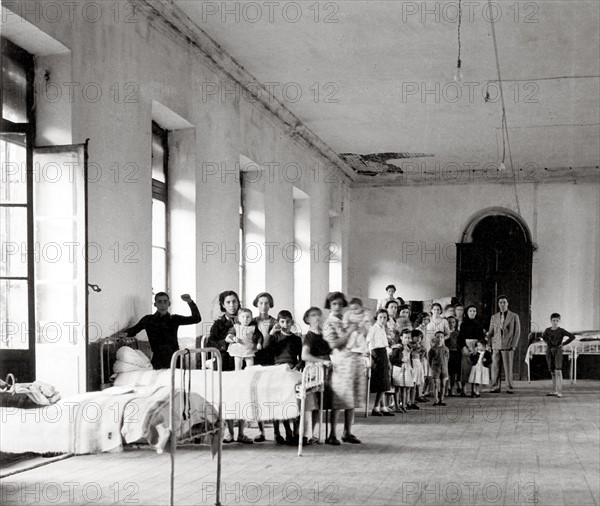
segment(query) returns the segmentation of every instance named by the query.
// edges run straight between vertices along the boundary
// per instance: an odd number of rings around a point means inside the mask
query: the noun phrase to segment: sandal
[[[238,436],[237,441],[238,443],[249,444],[253,444],[253,440],[248,437],[248,436],[245,435],[241,437]]]

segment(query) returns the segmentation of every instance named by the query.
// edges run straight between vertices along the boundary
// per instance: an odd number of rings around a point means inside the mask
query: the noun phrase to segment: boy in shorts
[[[447,406],[443,401],[445,388],[448,378],[449,349],[444,344],[444,333],[440,331],[436,332],[432,340],[432,347],[429,351],[428,358],[432,376],[434,383],[434,406]]]
[[[574,335],[559,326],[561,317],[558,313],[551,314],[551,327],[547,328],[543,333],[542,338],[547,344],[546,360],[552,377],[553,385],[553,391],[546,395],[551,396],[562,397],[562,369],[563,347],[571,342],[575,339]],[[562,342],[565,336],[569,337],[568,341]]]

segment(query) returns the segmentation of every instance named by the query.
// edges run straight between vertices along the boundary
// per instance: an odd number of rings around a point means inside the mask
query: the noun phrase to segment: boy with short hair
[[[177,336],[179,325],[198,324],[201,320],[201,316],[197,306],[188,293],[181,295],[181,299],[188,303],[191,311],[191,316],[184,316],[176,314],[171,314],[167,311],[171,304],[169,296],[166,292],[158,292],[154,298],[154,306],[158,309],[155,313],[144,316],[136,325],[118,333],[118,337],[131,337],[136,335],[142,330],[146,331],[152,352],[151,362],[154,369],[161,369],[170,368],[171,359],[174,353],[179,350]]]
[[[435,334],[432,340],[432,347],[429,351],[428,355],[429,363],[431,371],[431,375],[434,381],[434,397],[435,401],[432,405],[447,406],[444,402],[444,393],[448,377],[449,350],[444,344],[444,333],[438,330]]]
[[[270,333],[271,337],[269,342],[268,349],[274,361],[275,365],[287,364],[292,369],[300,368],[302,351],[302,338],[296,334],[293,333],[292,329],[294,322],[291,312],[287,310],[282,310],[278,314],[276,323]],[[294,430],[290,425],[289,420],[284,420],[283,423],[285,429],[286,435],[285,439],[281,436],[279,428],[279,420],[273,421],[275,435],[275,439],[278,444],[284,444],[293,445],[297,444],[297,432],[298,418],[294,422]]]
[[[562,397],[562,366],[563,346],[567,345],[575,339],[574,335],[559,326],[561,317],[558,313],[551,314],[551,327],[546,328],[543,333],[542,338],[547,343],[547,348],[546,357],[549,369],[552,376],[553,386],[553,391],[546,395],[551,396]],[[569,337],[568,341],[562,342],[565,336]]]

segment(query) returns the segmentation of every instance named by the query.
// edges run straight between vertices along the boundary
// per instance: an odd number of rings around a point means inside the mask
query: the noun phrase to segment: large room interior
[[[531,2],[397,1],[272,2],[181,0],[135,0],[63,2],[9,0],[2,2],[1,239],[2,243],[0,381],[12,374],[20,384],[41,381],[54,387],[64,401],[98,392],[110,382],[104,347],[151,312],[156,293],[169,292],[172,314],[190,315],[182,294],[189,294],[199,309],[202,322],[178,329],[179,348],[200,348],[221,314],[219,293],[237,291],[239,303],[257,313],[252,302],[261,291],[272,294],[271,316],[288,309],[303,334],[310,329],[301,316],[311,305],[324,309],[327,294],[341,292],[373,311],[392,283],[414,317],[435,302],[476,304],[486,332],[502,294],[520,319],[521,335],[514,347],[514,393],[450,399],[444,409],[422,404],[420,411],[378,419],[357,408],[354,427],[363,444],[307,445],[298,459],[294,449],[276,445],[268,422],[266,443],[223,445],[220,502],[234,504],[489,504],[599,505],[600,501],[600,313],[600,3],[588,0]],[[169,504],[169,456],[146,445],[126,445],[123,452],[40,450],[23,435],[21,459],[0,431],[0,451],[6,458],[0,483],[3,504]],[[215,461],[204,446],[177,449],[176,504],[215,503]],[[582,347],[572,346],[564,363],[564,398],[546,397],[552,379],[538,341],[554,312],[562,315],[560,326],[584,339]],[[2,406],[4,434],[34,434],[39,420]],[[150,358],[151,347],[143,330],[134,342]],[[248,421],[247,434],[258,435],[257,421]]]

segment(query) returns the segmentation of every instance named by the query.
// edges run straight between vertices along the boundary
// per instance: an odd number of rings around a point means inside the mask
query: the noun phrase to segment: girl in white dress
[[[472,392],[474,392],[474,397],[480,397],[480,385],[489,385],[490,381],[489,367],[491,363],[491,358],[490,353],[486,351],[486,343],[480,339],[477,343],[476,350],[472,356],[472,361],[474,364],[471,370],[469,381],[472,385]]]

